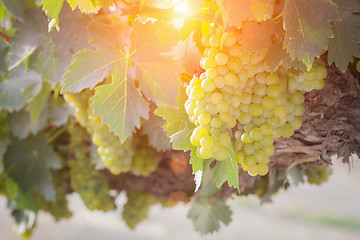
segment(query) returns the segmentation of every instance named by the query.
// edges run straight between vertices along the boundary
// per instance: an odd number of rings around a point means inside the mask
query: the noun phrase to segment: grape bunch
[[[94,165],[93,165],[89,156],[89,142],[86,141],[88,134],[87,136],[86,130],[79,126],[72,124],[68,130],[70,134],[70,143],[73,150],[68,163],[70,170],[71,186],[75,191],[79,193],[85,204],[90,210],[101,210],[106,211],[113,210],[115,206],[113,199],[109,194],[109,190],[110,190],[104,177],[100,172],[96,170]]]
[[[197,148],[196,153],[199,158],[204,159],[214,158],[218,161],[224,161],[228,156],[228,148],[233,146],[236,153],[236,158],[243,170],[247,171],[251,176],[266,175],[268,171],[269,156],[274,152],[273,139],[280,137],[290,137],[302,124],[301,116],[304,112],[304,93],[316,89],[321,89],[324,85],[324,79],[327,75],[327,71],[322,60],[316,60],[310,71],[304,72],[294,69],[287,69],[281,66],[275,71],[271,73],[266,62],[266,52],[242,52],[239,36],[236,32],[228,32],[220,27],[212,27],[207,35],[202,38],[202,43],[205,48],[203,57],[200,62],[200,66],[206,71],[198,77],[194,76],[186,88],[187,100],[184,105],[190,121],[196,125],[190,138],[191,144]]]
[[[134,229],[137,224],[148,217],[148,213],[150,206],[156,203],[156,200],[154,196],[148,193],[144,193],[136,192],[132,190],[128,190],[130,191],[127,191],[127,202],[124,206],[123,212],[122,213],[122,217],[130,228]]]
[[[53,171],[52,174],[52,180],[54,187],[56,190],[55,201],[53,202],[46,201],[42,196],[38,195],[37,200],[39,207],[46,212],[49,212],[55,219],[57,221],[63,218],[70,218],[72,215],[68,208],[68,202],[66,198],[67,192],[67,183],[69,172],[64,170],[60,170],[58,171]]]
[[[118,136],[111,132],[107,125],[101,123],[101,119],[99,115],[94,115],[92,107],[90,105],[89,99],[92,95],[91,91],[86,90],[79,94],[65,94],[64,96],[66,100],[76,111],[76,118],[92,137],[92,141],[97,147],[97,151],[105,165],[113,174],[118,174],[131,171],[136,175],[140,175],[147,176],[157,168],[159,161],[156,150],[149,145],[147,136],[142,135],[138,133],[135,134],[122,143],[121,142]]]
[[[312,184],[316,184],[319,185],[323,182],[324,182],[328,181],[328,177],[332,174],[332,169],[329,167],[325,165],[321,166],[319,166],[308,169],[305,170],[305,175],[307,176],[308,182],[308,183]]]

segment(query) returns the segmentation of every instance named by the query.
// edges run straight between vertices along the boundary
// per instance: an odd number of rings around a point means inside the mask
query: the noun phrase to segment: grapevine
[[[70,217],[72,213],[68,207],[67,197],[74,192],[78,193],[89,210],[109,211],[123,207],[122,218],[131,229],[148,216],[148,211],[153,204],[159,203],[164,207],[171,207],[181,202],[191,205],[187,216],[193,221],[194,229],[201,234],[212,233],[231,221],[232,211],[225,200],[239,196],[256,195],[262,203],[271,201],[276,192],[301,184],[326,184],[333,172],[332,163],[336,161],[352,164],[360,155],[360,93],[359,89],[360,75],[360,5],[358,0],[227,0],[205,1],[175,0],[166,1],[66,0],[0,0],[0,198],[7,198],[9,213],[14,219],[16,233],[25,238],[30,238],[40,210],[50,214],[57,220]],[[124,206],[119,206],[118,196],[126,196],[128,200]]]
[[[228,32],[221,28],[212,27],[206,36],[202,37],[202,43],[205,48],[200,64],[205,71],[198,77],[194,76],[185,90],[189,98],[185,103],[185,108],[190,120],[197,127],[193,130],[190,140],[192,145],[197,146],[196,153],[199,158],[206,159],[213,157],[218,161],[224,161],[228,156],[228,147],[234,146],[236,153],[236,158],[242,168],[252,176],[261,175],[266,175],[269,170],[268,165],[269,157],[274,151],[273,141],[279,137],[290,137],[302,124],[301,116],[305,111],[303,94],[314,89],[319,90],[324,87],[324,78],[328,75],[322,60],[317,60],[309,71],[305,72],[293,69],[288,70],[280,66],[275,72],[271,72],[265,61],[266,52],[241,52],[241,39],[237,38],[236,32]]]

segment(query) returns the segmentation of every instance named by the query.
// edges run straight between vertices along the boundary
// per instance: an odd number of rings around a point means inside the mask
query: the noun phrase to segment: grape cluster
[[[324,85],[324,79],[328,73],[321,60],[316,60],[310,71],[306,72],[280,67],[275,72],[270,72],[269,68],[265,61],[266,52],[241,52],[241,45],[236,32],[227,32],[219,27],[212,27],[206,36],[201,39],[205,48],[204,55],[200,62],[201,67],[206,71],[198,77],[194,76],[187,87],[186,92],[188,98],[184,105],[190,121],[196,125],[190,138],[191,144],[197,147],[196,153],[199,158],[204,159],[214,158],[219,161],[225,160],[228,156],[228,147],[233,146],[236,152],[236,157],[242,168],[252,176],[258,175],[267,175],[268,169],[269,156],[274,152],[273,140],[281,136],[290,137],[302,124],[301,116],[305,111],[303,94],[314,89],[321,89]]]
[[[324,182],[328,181],[328,177],[332,174],[332,169],[329,167],[325,165],[321,166],[319,166],[308,169],[305,170],[305,175],[307,176],[308,182],[308,183],[312,184],[316,184],[319,185],[323,182]]]
[[[113,132],[111,132],[107,125],[101,123],[101,119],[99,115],[94,115],[92,107],[90,106],[89,99],[92,95],[91,91],[87,90],[78,95],[70,94],[65,94],[65,99],[76,110],[76,118],[82,126],[86,128],[88,133],[92,136],[92,142],[98,147],[97,151],[105,165],[113,174],[118,174],[130,171],[137,175],[147,176],[157,168],[159,162],[156,150],[149,145],[147,136],[142,135],[138,133],[130,137],[122,144],[120,140]]]
[[[96,170],[89,157],[89,145],[86,141],[87,136],[86,130],[79,126],[71,125],[68,130],[71,136],[70,141],[73,147],[73,151],[70,158],[68,165],[70,169],[71,186],[75,191],[79,193],[85,204],[91,211],[96,209],[106,211],[113,210],[115,206],[112,197],[109,196],[109,190],[106,180],[102,174]]]
[[[154,196],[148,193],[141,193],[130,190],[128,191],[127,192],[127,202],[124,206],[123,212],[122,213],[122,217],[130,228],[134,229],[137,224],[148,217],[148,213],[150,206],[157,202]]]
[[[72,216],[72,213],[69,211],[68,206],[68,202],[66,198],[67,190],[68,171],[61,170],[59,171],[53,171],[52,174],[52,181],[53,185],[56,190],[55,201],[53,202],[46,201],[42,196],[38,195],[37,201],[40,208],[46,212],[49,212],[55,219],[57,221],[63,218],[68,218]]]

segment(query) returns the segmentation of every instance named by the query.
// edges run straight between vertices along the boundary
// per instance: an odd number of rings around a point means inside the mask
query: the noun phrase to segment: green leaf
[[[5,75],[6,75],[8,66],[7,58],[8,56],[9,44],[7,43],[2,39],[0,39],[0,80],[4,74]]]
[[[24,105],[27,100],[23,94],[26,88],[31,87],[37,84],[42,82],[41,76],[37,74],[37,73],[33,71],[25,72],[23,68],[17,68],[12,74],[9,78],[2,82],[0,82],[0,110],[6,109],[11,112],[15,110],[15,111],[21,109]],[[31,98],[31,93],[30,96]]]
[[[308,70],[310,69],[315,57],[319,57],[327,48],[328,38],[334,37],[331,28],[330,21],[337,21],[339,16],[336,5],[328,0],[314,0],[310,1],[306,0],[289,0],[285,2],[283,13],[284,13],[284,28],[286,32],[284,41],[284,45],[292,58],[296,58],[304,62]]]
[[[195,127],[189,120],[186,112],[184,106],[184,104],[187,98],[185,91],[182,87],[177,98],[178,107],[170,106],[161,106],[153,112],[158,116],[162,117],[166,122],[165,128],[167,132],[167,136],[170,137],[173,149],[187,151],[193,149],[193,147],[190,142],[190,137],[192,132]]]
[[[227,225],[231,222],[231,218],[232,212],[223,200],[216,200],[212,203],[205,199],[197,199],[194,203],[190,209],[188,214],[188,218],[192,219],[195,230],[203,234],[211,233],[219,230],[220,226],[220,221]]]
[[[23,19],[25,7],[26,7],[26,1],[24,0],[0,0],[8,12],[9,12],[15,17],[21,19]]]
[[[214,195],[215,193],[219,191],[219,188],[217,187],[215,182],[213,178],[213,172],[211,171],[207,171],[209,172],[204,173],[202,177],[202,185],[200,189],[199,194],[202,197],[210,197]]]
[[[329,39],[328,54],[328,60],[329,64],[334,62],[341,70],[345,72],[348,66],[349,62],[353,62],[353,56],[360,57],[360,49],[359,45],[360,39],[360,33],[359,29],[360,23],[360,16],[355,13],[360,11],[360,4],[358,0],[335,0],[335,2],[338,6],[341,21],[337,22],[332,22],[332,30],[334,34],[334,38]]]
[[[8,195],[14,205],[18,208],[24,210],[28,210],[36,212],[38,208],[36,201],[31,194],[24,192],[14,180],[8,177],[7,176],[5,180],[6,190]]]
[[[15,230],[17,234],[24,237],[24,238],[28,238],[31,236],[33,228],[35,227],[36,221],[36,212],[29,210],[18,209],[16,206],[14,210],[13,208],[11,214],[15,221],[16,225]]]
[[[35,187],[44,198],[48,201],[55,201],[55,190],[52,184],[51,174],[50,169],[57,169],[61,168],[61,161],[58,155],[54,151],[52,147],[46,142],[45,136],[41,135],[37,135],[28,139],[27,141],[14,139],[12,144],[9,147],[5,155],[5,167],[7,174],[19,184],[20,188],[24,191],[28,191]]]
[[[0,137],[0,176],[1,174],[4,170],[3,159],[4,154],[6,153],[9,142],[9,140],[8,139],[1,136]]]
[[[73,10],[78,7],[81,11],[81,12],[86,13],[97,13],[98,11],[98,7],[94,5],[94,1],[90,0],[67,0],[67,1]]]
[[[30,114],[32,124],[33,123],[34,123],[38,120],[40,115],[47,100],[52,90],[51,84],[45,81],[42,84],[41,90],[40,91],[32,100],[26,107],[26,109]]]
[[[74,92],[79,92],[86,88],[92,88],[100,82],[103,81],[104,77],[111,72],[115,64],[119,62],[126,62],[126,57],[121,51],[117,51],[114,49],[101,49],[93,51],[93,50],[86,49],[74,55],[73,60],[71,64],[68,68],[68,70],[64,77],[64,85],[61,92],[65,92],[69,91]]]
[[[214,179],[218,188],[219,188],[227,181],[230,188],[232,186],[239,190],[239,175],[238,164],[233,147],[228,147],[227,146],[229,155],[228,156],[224,161],[217,161],[216,164],[214,172]]]
[[[191,146],[191,155],[189,163],[192,165],[192,169],[194,174],[199,171],[203,171],[203,159],[199,158],[196,154],[196,148],[195,146]]]
[[[289,176],[290,175],[292,179],[294,184],[297,185],[300,183],[304,183],[304,180],[302,175],[301,168],[298,166],[293,167],[289,172]]]
[[[147,119],[149,115],[149,105],[142,97],[140,93],[133,83],[133,79],[131,79],[131,73],[128,73],[128,62],[121,62],[121,63],[114,65],[114,69],[112,73],[112,84],[103,85],[96,87],[94,96],[90,100],[95,114],[100,114],[103,122],[107,124],[114,133],[120,137],[121,141],[124,141],[135,129],[135,127],[141,128],[140,117]]]
[[[59,27],[59,14],[62,8],[64,1],[65,0],[56,0],[58,1],[50,0],[42,0],[41,5],[42,3],[42,10],[46,12],[47,15],[54,19],[55,19],[56,26]]]

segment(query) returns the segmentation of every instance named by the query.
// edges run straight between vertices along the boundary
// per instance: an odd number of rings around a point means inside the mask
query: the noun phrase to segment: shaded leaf
[[[48,201],[55,201],[55,190],[52,184],[50,169],[59,169],[61,166],[61,162],[59,157],[47,142],[45,136],[41,135],[36,135],[38,136],[31,137],[26,141],[14,139],[5,155],[5,168],[11,178],[15,180],[23,191],[27,191],[35,187],[44,198]]]
[[[232,212],[223,200],[216,200],[212,203],[205,199],[199,199],[194,202],[188,213],[188,218],[192,219],[195,230],[203,234],[211,233],[219,230],[220,226],[220,221],[227,225],[231,222],[231,218]]]
[[[165,151],[169,149],[171,149],[170,139],[166,136],[166,132],[165,131],[162,127],[165,123],[165,121],[161,118],[160,117],[155,115],[153,110],[150,110],[150,114],[148,120],[143,121],[141,125],[142,125],[142,132],[147,135],[149,140],[149,144],[153,147],[158,151]]]
[[[277,23],[273,20],[269,20],[259,23],[249,21],[243,24],[242,32],[240,37],[241,39],[241,50],[248,52],[255,52],[264,51],[268,50],[273,39],[276,38],[281,39],[283,35],[283,30],[281,25]]]
[[[6,153],[9,142],[9,140],[7,138],[0,136],[0,176],[1,174],[4,170],[3,159],[4,154]]]
[[[36,122],[32,123],[30,113],[24,110],[21,110],[17,112],[11,113],[8,118],[9,120],[9,126],[11,131],[14,135],[15,136],[20,139],[24,139],[26,138],[31,134],[36,134],[43,129],[48,125],[48,110],[47,108],[43,108],[38,120]]]
[[[292,179],[294,184],[297,185],[300,183],[304,183],[303,174],[302,176],[301,168],[298,166],[293,167],[289,172],[289,176],[290,175]]]
[[[216,2],[219,8],[225,26],[232,26],[237,28],[241,28],[242,26],[243,21],[247,20],[250,16],[251,12],[250,10],[251,2],[254,2],[254,0],[216,0]]]
[[[338,6],[339,14],[342,21],[336,22],[332,22],[332,31],[334,34],[333,38],[329,39],[328,54],[328,60],[329,64],[334,62],[341,70],[345,72],[348,66],[349,62],[353,62],[353,56],[360,57],[360,49],[359,45],[360,39],[360,33],[359,29],[360,23],[360,16],[355,13],[360,11],[360,4],[359,0],[335,0],[335,2]]]
[[[4,81],[0,83],[0,110],[6,109],[11,112],[15,110],[15,111],[21,109],[24,105],[27,100],[23,94],[26,88],[30,87],[42,82],[41,76],[37,74],[37,73],[33,71],[25,72],[23,68],[17,68],[12,74],[9,78]],[[32,96],[27,96],[30,97]]]
[[[223,161],[217,161],[216,164],[214,171],[214,179],[218,188],[219,188],[227,181],[229,187],[233,186],[235,188],[239,190],[239,173],[238,164],[233,147],[228,147],[228,152],[229,154],[227,158]]]
[[[284,13],[284,28],[286,31],[284,42],[284,46],[292,58],[296,58],[304,62],[308,70],[310,69],[315,57],[319,57],[327,48],[328,38],[333,37],[333,34],[331,30],[331,26],[329,22],[338,20],[338,12],[335,4],[328,0],[314,0],[310,1],[304,0],[293,0],[285,2],[283,13]]]
[[[0,0],[8,12],[10,12],[14,17],[18,18],[23,19],[25,7],[26,7],[26,0]]]
[[[38,119],[49,96],[52,90],[51,84],[45,81],[42,84],[41,90],[38,93],[30,102],[26,107],[26,109],[30,114],[32,124],[33,123],[35,123]]]
[[[25,193],[14,180],[8,177],[6,177],[5,182],[6,190],[8,195],[11,200],[11,203],[16,206],[16,208],[24,210],[28,210],[36,212],[38,208],[36,201],[30,193]]]

